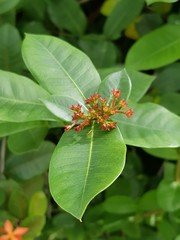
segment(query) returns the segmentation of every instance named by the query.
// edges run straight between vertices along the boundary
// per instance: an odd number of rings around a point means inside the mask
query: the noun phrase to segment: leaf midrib
[[[93,140],[94,136],[94,123],[93,121],[92,127],[90,131],[91,131],[91,136],[90,141],[89,154],[88,163],[86,173],[83,187],[82,192],[80,204],[80,209],[82,208],[83,200],[84,200],[84,196],[86,188],[88,178],[90,166],[92,157]]]
[[[86,99],[86,98],[81,90],[76,83],[71,77],[68,73],[59,62],[57,58],[52,54],[53,53],[49,51],[47,47],[44,46],[41,42],[36,39],[35,39],[42,48],[45,49],[45,50],[54,60],[60,68],[71,81],[77,89],[84,99]]]

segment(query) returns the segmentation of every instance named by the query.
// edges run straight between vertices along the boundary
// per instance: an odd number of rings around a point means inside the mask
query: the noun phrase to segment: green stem
[[[1,146],[0,161],[0,176],[3,175],[4,171],[5,164],[5,160],[6,146],[6,138],[3,138],[2,141]]]
[[[176,182],[180,182],[180,147],[178,150],[178,157],[176,167]]]

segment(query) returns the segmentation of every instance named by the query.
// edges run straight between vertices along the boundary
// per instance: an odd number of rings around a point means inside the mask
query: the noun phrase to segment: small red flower
[[[111,89],[113,90],[111,91],[113,96],[116,98],[120,97],[121,94],[119,90],[115,89]]]
[[[13,230],[13,226],[10,220],[6,220],[4,224],[4,227],[2,228],[0,228],[0,232],[1,232],[4,234],[0,236],[0,240],[22,240],[22,236],[27,233],[28,229],[29,228],[19,227],[15,228],[15,230]]]
[[[82,109],[82,107],[79,103],[77,106],[72,105],[70,109],[75,112],[74,113],[72,117],[73,122],[74,123],[63,128],[67,131],[73,127],[78,123],[80,123],[73,129],[77,132],[81,131],[85,127],[89,125],[94,121],[96,121],[98,125],[99,124],[101,129],[104,130],[110,131],[111,129],[116,128],[116,122],[113,122],[110,118],[112,115],[117,114],[125,114],[128,118],[132,116],[134,110],[130,109],[125,111],[120,110],[127,107],[127,102],[123,99],[118,99],[121,95],[120,91],[117,89],[113,89],[111,92],[113,96],[112,101],[111,99],[110,104],[106,102],[106,98],[102,98],[98,93],[96,93],[85,100],[85,104],[87,105],[87,113],[85,114]]]
[[[130,109],[126,111],[126,115],[129,119],[133,114],[134,113],[132,109]]]

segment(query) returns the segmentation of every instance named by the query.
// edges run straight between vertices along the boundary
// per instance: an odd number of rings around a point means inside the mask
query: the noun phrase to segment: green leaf
[[[22,52],[23,50],[23,57],[27,66],[37,81],[47,90],[51,93],[58,95],[63,95],[72,96],[78,100],[82,100],[96,92],[99,84],[100,84],[100,78],[98,73],[92,64],[89,58],[83,53],[69,44],[57,38],[49,36],[37,35],[30,35],[28,34],[25,39],[23,45]]]
[[[21,227],[25,227],[29,228],[28,232],[24,235],[23,236],[23,240],[30,240],[34,239],[38,236],[39,236],[46,222],[46,217],[44,216],[30,216],[26,218],[21,221]]]
[[[180,101],[180,94],[178,93],[165,93],[167,94],[162,94],[164,95],[160,96],[160,104],[165,107],[170,111],[171,111],[176,114],[179,115],[180,115],[180,109],[179,105]]]
[[[177,160],[178,158],[178,150],[175,148],[148,148],[150,149],[143,148],[143,150],[149,154],[158,158],[160,158],[170,160]]]
[[[177,0],[146,0],[147,4],[149,5],[155,3],[160,2],[173,3],[179,1]]]
[[[139,201],[139,207],[138,209],[142,211],[155,211],[159,209],[160,208],[157,201],[157,191],[155,190],[151,190],[147,192],[141,197],[141,199]]]
[[[126,100],[128,99],[131,91],[131,81],[126,70],[124,69],[118,72],[113,73],[107,76],[102,82],[99,88],[99,91],[98,91],[102,97],[107,97],[105,98],[110,99],[112,95],[111,93],[112,89],[119,89],[121,92],[121,96]]]
[[[1,35],[0,42],[0,68],[4,70],[17,72],[21,72],[24,66],[21,55],[21,38],[19,33],[17,29],[14,27],[8,24],[4,24],[1,28],[0,26],[0,37]],[[6,2],[10,2],[8,1],[6,0]]]
[[[60,29],[65,29],[78,36],[82,34],[83,34],[84,31],[86,27],[87,21],[85,16],[79,4],[76,0],[60,0],[62,1],[56,0],[50,0],[48,4],[48,10],[50,18],[55,25]]]
[[[132,69],[127,69],[127,73],[128,73],[130,80],[131,78],[132,87],[129,99],[133,102],[138,102],[144,95],[149,88],[151,84],[155,78],[155,76],[151,76],[147,74],[136,71]]]
[[[28,208],[28,200],[25,194],[21,191],[14,190],[11,194],[8,202],[8,209],[12,215],[13,214],[16,217],[20,219],[24,219],[22,218],[26,217]]]
[[[39,121],[29,122],[16,123],[10,122],[1,122],[0,120],[0,137],[2,137],[17,133],[23,131],[30,129],[32,129],[36,127],[45,127],[47,126],[48,128],[48,123]]]
[[[33,177],[45,172],[48,168],[49,162],[54,149],[54,144],[50,142],[43,142],[39,148],[35,151],[32,151],[22,155],[13,155],[9,157],[6,161],[6,174],[9,176],[13,177],[13,179],[22,180],[27,180]]]
[[[162,181],[158,187],[157,192],[158,203],[161,208],[168,212],[172,212],[180,209],[180,200],[179,202],[180,194],[180,186],[179,182],[174,182]]]
[[[119,1],[111,13],[108,17],[105,23],[104,28],[104,33],[107,37],[111,39],[115,39],[119,38],[120,35],[122,30],[130,23],[131,23],[136,16],[140,13],[142,8],[144,4],[144,0],[138,0],[134,1],[130,0],[122,0],[120,1]]]
[[[45,100],[42,100],[42,101],[45,105],[47,109],[57,117],[62,120],[71,122],[72,120],[73,111],[71,109],[70,111],[70,107],[73,105],[76,105],[81,104],[83,107],[84,112],[85,112],[87,108],[83,105],[85,104],[81,102],[76,100],[76,99],[66,96],[57,96],[53,95],[51,96]]]
[[[20,154],[37,149],[40,145],[41,143],[44,139],[48,131],[48,128],[44,128],[40,127],[42,128],[36,128],[28,130],[18,133],[11,135],[8,139],[8,146],[11,152],[12,152],[16,154]],[[26,138],[26,142],[25,140]]]
[[[180,135],[178,130],[180,126],[180,118],[176,115],[170,112],[166,109],[158,105],[151,103],[146,103],[142,104],[133,104],[132,107],[134,111],[134,115],[128,119],[121,114],[117,114],[112,117],[113,120],[117,121],[117,125],[118,125],[121,131],[124,140],[126,144],[136,146],[148,148],[157,148],[176,147],[180,146]]]
[[[116,195],[118,196],[113,196],[106,199],[104,203],[104,208],[107,212],[115,214],[131,214],[137,211],[137,205],[135,201],[129,197],[128,196],[124,196]]]
[[[179,79],[180,71],[180,63],[174,63],[164,68],[160,71],[158,73],[156,79],[153,84],[153,87],[157,88],[158,92],[159,92],[162,94],[173,92],[177,92],[180,91],[180,83]]]
[[[6,199],[6,195],[4,190],[1,188],[0,189],[0,207],[3,205]]]
[[[176,229],[174,225],[173,227],[173,224],[165,219],[161,220],[163,221],[159,221],[157,225],[158,229],[158,239],[163,240],[171,240],[175,238],[176,236]]]
[[[19,0],[10,0],[12,1],[4,0],[0,0],[0,14],[2,14],[9,11],[17,6],[17,4],[21,1]]]
[[[88,55],[94,64],[97,68],[107,67],[114,66],[116,62],[118,55],[119,51],[115,45],[115,44],[110,41],[106,40],[104,36],[92,34],[88,34],[90,35],[83,36],[79,41],[79,45],[84,52]]]
[[[36,4],[32,4],[31,0],[21,0],[20,4],[21,4],[22,11],[25,16],[28,16],[28,20],[31,19],[36,20],[40,20],[42,23],[44,19],[45,20],[47,4],[46,2],[48,1],[44,0],[40,0],[36,1]]]
[[[28,22],[23,28],[23,32],[29,33],[42,34],[50,34],[49,32],[42,23],[43,22],[35,21],[30,21],[32,22]]]
[[[45,215],[47,208],[48,204],[46,194],[45,196],[44,192],[40,191],[39,192],[35,192],[31,198],[30,200],[28,214],[29,212],[29,216],[41,216]]]
[[[77,133],[72,130],[64,133],[56,148],[51,160],[49,173],[50,191],[56,202],[66,211],[70,213],[77,218],[81,220],[82,216],[90,201],[99,193],[109,186],[120,174],[124,166],[125,161],[126,147],[121,136],[119,129],[115,129],[110,132],[101,131],[98,126],[94,125],[91,128],[87,127],[79,133]]]
[[[110,14],[115,7],[119,1],[122,1],[120,0],[105,0],[102,6],[101,7],[100,12],[105,16],[111,15]]]
[[[13,73],[2,71],[0,69],[0,82],[1,86],[0,91],[0,120],[2,121],[17,122],[21,122],[39,120],[56,120],[57,118],[46,109],[44,105],[40,102],[39,98],[45,98],[49,96],[47,92],[34,82],[27,78]]]
[[[145,70],[157,68],[171,63],[179,59],[180,57],[180,29],[178,25],[166,25],[153,31],[139,39],[130,49],[128,52],[126,59],[126,67],[130,67],[135,69],[138,70]]]

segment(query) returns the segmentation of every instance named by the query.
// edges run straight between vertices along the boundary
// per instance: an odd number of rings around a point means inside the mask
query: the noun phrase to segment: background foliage
[[[22,239],[77,240],[89,239],[98,240],[102,239],[119,240],[180,240],[180,157],[179,148],[163,148],[171,142],[173,147],[180,145],[180,127],[179,123],[180,105],[180,65],[179,61],[180,55],[180,2],[173,0],[135,0],[78,1],[74,0],[39,0],[34,3],[29,0],[14,0],[8,1],[0,0],[0,106],[1,163],[0,168],[1,177],[0,182],[0,225],[2,226],[7,218],[14,222],[31,229]],[[44,108],[43,102],[37,109],[36,96],[43,98],[47,96],[47,92],[35,84],[37,79],[41,77],[45,70],[30,73],[23,61],[21,50],[24,33],[53,35],[68,42],[88,55],[97,69],[102,79],[106,78],[108,74],[126,68],[132,82],[132,90],[130,98],[133,104],[138,101],[149,105],[133,105],[139,124],[135,125],[133,129],[129,126],[128,131],[121,132],[128,147],[126,165],[120,177],[106,190],[101,193],[91,202],[81,223],[58,207],[53,200],[49,191],[47,175],[51,156],[57,143],[63,132],[63,122],[56,123],[56,117]],[[145,127],[150,118],[157,128],[150,129],[151,135],[154,139],[154,147],[151,140],[145,139],[147,133],[136,140],[129,138],[129,132],[133,131],[134,137],[141,126]],[[23,56],[31,71],[31,64],[36,64],[36,55],[31,51],[23,44]],[[10,99],[14,101],[22,100],[26,98],[31,104],[27,107],[25,100],[19,108],[19,112],[13,110]],[[7,80],[9,75],[3,70],[12,72],[11,84],[15,87],[12,93],[8,87]],[[166,109],[159,111],[152,103],[163,106],[176,115],[176,122],[173,115],[167,115]],[[49,85],[47,90],[56,94],[62,90]],[[42,60],[46,61],[45,51],[41,51]],[[29,109],[36,111],[34,115],[29,115]],[[159,149],[162,139],[167,141]],[[19,94],[23,88],[26,95]],[[18,90],[16,81],[21,81]],[[127,125],[120,119],[120,125]],[[12,73],[24,75],[20,77]],[[153,115],[145,115],[153,111]],[[160,138],[155,138],[160,133]],[[81,98],[77,93],[76,97]]]

